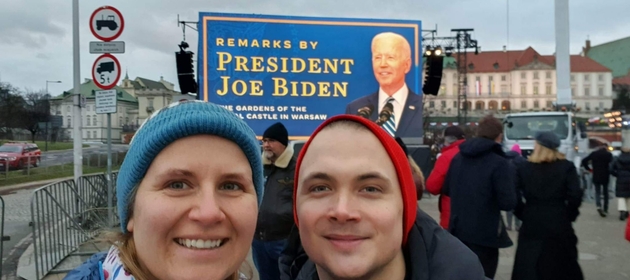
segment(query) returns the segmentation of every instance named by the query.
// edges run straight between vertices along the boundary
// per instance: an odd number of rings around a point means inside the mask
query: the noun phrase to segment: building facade
[[[117,112],[111,115],[111,135],[113,143],[125,143],[128,136],[133,134],[146,118],[154,111],[164,107],[180,94],[174,90],[174,85],[164,80],[156,81],[138,77],[133,81],[126,76],[119,86],[113,87],[117,92]],[[80,125],[82,130],[82,139],[86,142],[96,142],[107,143],[107,114],[96,114],[95,91],[102,90],[90,79],[85,79],[85,83],[81,84],[80,90],[83,101],[82,116]],[[73,89],[69,89],[51,100],[51,115],[62,116],[65,134],[62,138],[70,140],[74,138],[72,132],[75,124],[72,117],[73,111],[73,102],[72,95]]]
[[[555,56],[542,56],[531,47],[521,51],[492,51],[467,55],[467,85],[466,89],[468,116],[479,116],[491,113],[499,115],[512,112],[522,112],[552,110],[553,104],[556,100],[556,87]],[[573,99],[579,111],[578,115],[599,115],[612,107],[612,71],[584,55],[571,55],[571,88]],[[446,57],[440,90],[438,96],[427,95],[425,99],[425,108],[430,115],[443,116],[456,116],[458,103],[458,78],[455,55]]]

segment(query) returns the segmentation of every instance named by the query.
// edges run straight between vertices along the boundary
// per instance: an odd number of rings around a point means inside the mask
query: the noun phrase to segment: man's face
[[[400,42],[396,39],[379,39],[374,44],[372,48],[372,55],[373,69],[376,79],[381,87],[386,88],[390,87],[397,89],[403,86],[406,73],[410,70],[411,60],[404,52]]]
[[[310,259],[317,265],[318,272],[334,279],[343,278],[360,278],[365,279],[391,272],[390,268],[404,261],[401,248],[403,236],[403,201],[395,168],[390,158],[380,142],[370,131],[353,128],[336,127],[322,130],[310,144],[301,164],[296,200],[296,208],[302,245]]]
[[[271,138],[263,138],[262,140],[262,144],[264,155],[268,160],[274,161],[283,153],[286,147],[283,144],[276,140]]]

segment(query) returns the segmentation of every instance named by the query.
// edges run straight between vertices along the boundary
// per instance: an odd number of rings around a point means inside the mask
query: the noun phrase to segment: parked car
[[[5,171],[7,168],[12,169],[21,169],[27,167],[29,164],[35,167],[37,167],[41,159],[41,151],[37,145],[33,143],[21,142],[8,142],[1,146],[0,147],[0,170]]]

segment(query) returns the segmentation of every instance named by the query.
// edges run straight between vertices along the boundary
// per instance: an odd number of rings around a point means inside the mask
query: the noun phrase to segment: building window
[[[506,81],[506,75],[502,75],[501,77],[501,81]]]
[[[546,73],[546,79],[551,79],[551,73],[552,72],[548,71]]]
[[[590,102],[585,102],[585,109],[588,111],[590,111]]]
[[[526,109],[527,107],[527,102],[525,101],[521,101],[521,107],[522,109]]]
[[[93,131],[93,134],[94,138],[98,138],[97,131]]]
[[[590,89],[589,87],[585,87],[584,90],[584,96],[590,96]]]
[[[534,72],[533,74],[533,78],[534,80],[538,80],[539,78],[539,73],[538,72]]]
[[[573,86],[571,89],[571,94],[574,98],[575,96],[575,89]]]
[[[71,119],[72,121],[71,117],[68,117],[67,120],[67,127],[71,127],[72,125]]]
[[[598,76],[598,81],[604,81],[604,75],[600,74]]]
[[[457,101],[453,101],[453,108],[457,108],[458,107],[457,103],[458,105]]]
[[[429,108],[434,108],[435,106],[434,101],[430,101],[429,104]]]
[[[70,113],[71,111],[71,106],[67,106],[67,112]]]
[[[575,75],[571,75],[570,77],[572,77],[570,79],[571,81],[575,81]]]
[[[540,101],[536,100],[534,102],[534,108],[537,108],[535,109],[539,108],[539,102]]]
[[[87,126],[91,126],[90,117],[91,116],[88,116],[86,117],[87,121]]]
[[[526,84],[521,84],[521,88],[520,93],[522,95],[526,95]]]
[[[489,82],[492,82],[493,80],[493,76],[489,76],[488,78]]]
[[[604,96],[604,89],[603,87],[599,87],[598,92],[599,96]]]
[[[440,90],[439,88],[439,93],[437,93],[441,96],[444,95],[446,91],[446,87],[445,85],[441,85]]]
[[[552,93],[552,84],[548,83],[547,85],[546,83],[546,87],[545,94],[547,95],[551,95]]]
[[[122,126],[123,124],[123,118],[121,115],[119,118],[119,126]]]
[[[539,86],[538,84],[534,84],[533,89],[533,93],[534,95],[538,95],[539,93]]]
[[[447,101],[443,100],[441,102],[441,108],[445,108],[446,106],[446,102]]]
[[[508,87],[506,85],[502,85],[501,88],[501,93],[508,93]]]
[[[90,139],[91,137],[91,132],[89,131],[87,131],[87,139]]]
[[[552,108],[553,106],[553,102],[551,101],[547,101],[546,106],[548,108]]]
[[[599,102],[599,106],[600,110],[605,110],[604,107],[604,103],[603,102]]]
[[[475,80],[478,81],[480,81],[480,76],[475,76]]]
[[[453,73],[453,74],[452,77],[453,75],[453,80],[457,80],[457,73]]]
[[[526,79],[526,73],[525,72],[521,72],[521,79]]]
[[[129,124],[129,117],[126,117],[126,121],[125,124]]]
[[[93,126],[97,126],[97,117],[95,114],[93,117]]]
[[[590,75],[589,74],[585,74],[584,76],[584,80],[586,81],[590,81],[589,80]]]
[[[149,98],[147,99],[148,103],[148,107],[154,107],[154,98]]]

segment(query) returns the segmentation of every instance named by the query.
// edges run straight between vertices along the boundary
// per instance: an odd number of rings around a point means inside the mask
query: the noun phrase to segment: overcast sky
[[[92,64],[97,55],[88,53],[88,41],[98,41],[91,35],[88,24],[90,13],[100,6],[110,5],[119,9],[125,18],[125,29],[119,40],[126,41],[126,54],[116,55],[132,79],[138,76],[158,81],[161,77],[177,85],[174,51],[178,50],[177,44],[182,40],[182,30],[177,25],[177,14],[182,20],[197,21],[199,12],[216,12],[363,18],[408,19],[423,21],[423,29],[438,27],[438,36],[450,36],[450,28],[475,28],[474,38],[478,40],[482,50],[500,50],[505,45],[512,50],[531,46],[543,54],[552,54],[554,50],[554,0],[509,0],[509,22],[508,17],[508,0],[393,0],[389,1],[359,0],[140,0],[89,0],[80,2],[81,80],[89,78]],[[54,96],[73,86],[72,51],[72,0],[0,0],[0,81],[10,83],[22,89],[41,90],[45,88],[46,80],[61,80],[63,84],[49,84],[49,90]],[[630,36],[629,0],[570,0],[570,30],[572,55],[579,53],[588,36],[595,45]],[[185,37],[196,53],[197,46],[197,32],[187,28]]]

